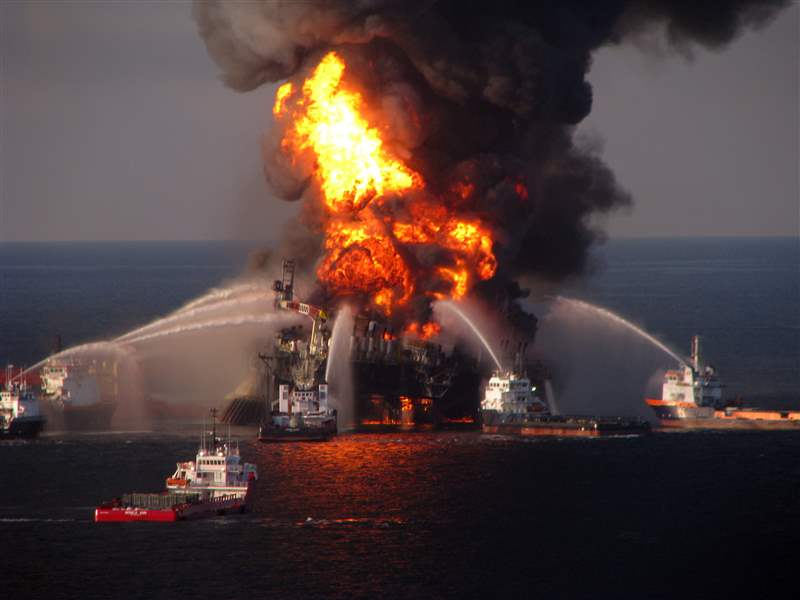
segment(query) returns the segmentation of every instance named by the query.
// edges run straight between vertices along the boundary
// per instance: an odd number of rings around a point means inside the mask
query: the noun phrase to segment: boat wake
[[[27,523],[31,522],[44,523],[56,523],[75,522],[79,519],[69,518],[55,518],[33,517],[0,517],[0,523]]]
[[[295,525],[299,527],[306,527],[326,529],[345,528],[389,529],[401,527],[405,525],[405,521],[401,519],[391,518],[345,518],[331,519],[307,517],[304,521],[296,522]]]

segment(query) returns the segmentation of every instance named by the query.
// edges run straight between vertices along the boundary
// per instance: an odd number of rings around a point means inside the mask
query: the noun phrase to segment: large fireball
[[[313,175],[326,216],[323,224],[325,253],[317,269],[319,280],[335,295],[362,295],[387,315],[406,303],[417,293],[433,298],[463,298],[475,282],[493,277],[497,267],[491,231],[478,217],[458,214],[455,208],[427,191],[423,177],[409,167],[386,146],[379,126],[368,121],[362,96],[345,78],[346,64],[336,52],[329,52],[300,86],[287,82],[276,92],[273,113],[285,126],[281,147],[293,160],[310,153],[314,167]],[[419,289],[418,281],[429,282],[429,289]],[[381,200],[391,195],[391,206]],[[433,259],[422,260],[418,251]]]

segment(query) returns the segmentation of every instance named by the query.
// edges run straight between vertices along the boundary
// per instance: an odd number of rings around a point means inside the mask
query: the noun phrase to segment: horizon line
[[[59,239],[43,240],[39,239],[27,240],[0,240],[0,244],[37,244],[60,243],[126,243],[130,244],[165,243],[236,243],[259,244],[276,244],[280,240],[268,239],[226,238],[194,238],[190,239]],[[607,241],[620,240],[643,240],[692,239],[800,239],[800,232],[793,234],[667,234],[652,235],[636,234],[614,235],[606,234],[605,239],[598,240],[594,245],[601,245]]]

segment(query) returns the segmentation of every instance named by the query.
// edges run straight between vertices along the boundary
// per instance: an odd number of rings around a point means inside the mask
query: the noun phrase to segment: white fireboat
[[[519,375],[523,371],[520,359],[516,371],[496,371],[487,383],[481,404],[483,424],[482,429],[484,433],[520,436],[551,436],[562,437],[575,436],[584,437],[645,434],[650,431],[649,423],[640,419],[624,417],[609,417],[553,414],[547,403],[537,393],[538,389],[527,375]],[[549,386],[549,382],[545,380],[545,392]],[[548,393],[551,403],[553,397]]]
[[[513,371],[501,371],[497,370],[492,376],[487,383],[481,407],[484,424],[523,422],[530,416],[541,416],[548,415],[550,411],[547,405],[537,394],[537,387],[533,386],[530,379]]]
[[[46,421],[41,414],[38,400],[24,379],[16,382],[13,373],[13,367],[8,366],[6,370],[4,387],[0,391],[0,437],[35,437],[40,433]]]

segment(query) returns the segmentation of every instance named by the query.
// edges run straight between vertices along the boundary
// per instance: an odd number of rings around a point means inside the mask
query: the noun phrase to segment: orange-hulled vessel
[[[695,335],[692,339],[692,350],[689,363],[681,363],[678,368],[669,370],[665,373],[661,399],[646,398],[646,402],[654,411],[662,427],[669,428],[721,429],[800,429],[800,411],[767,410],[740,406],[739,404],[725,401],[723,397],[723,385],[720,381],[713,366],[702,364],[700,354],[700,337]]]
[[[241,462],[238,446],[228,441],[224,443],[216,437],[214,429],[210,443],[203,439],[194,461],[180,462],[172,476],[166,479],[166,491],[159,493],[130,493],[95,508],[95,522],[121,522],[138,521],[171,522],[241,512],[245,512],[257,475],[256,465]]]

